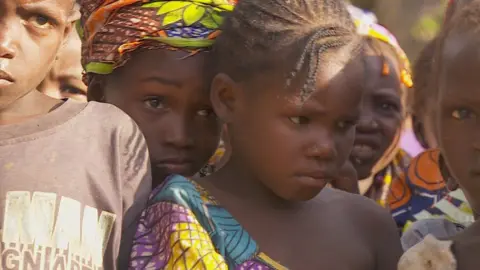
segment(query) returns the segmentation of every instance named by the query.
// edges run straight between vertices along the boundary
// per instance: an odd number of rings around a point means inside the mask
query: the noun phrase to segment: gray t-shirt
[[[19,124],[0,126],[0,269],[124,269],[128,260],[131,242],[136,228],[137,219],[144,207],[151,189],[151,175],[147,147],[143,136],[134,122],[120,110],[110,105],[91,102],[87,104],[68,100],[54,111]]]

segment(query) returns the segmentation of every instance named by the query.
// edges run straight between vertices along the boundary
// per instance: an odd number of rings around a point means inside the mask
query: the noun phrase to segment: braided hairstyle
[[[286,86],[290,87],[293,79],[306,68],[307,76],[301,90],[301,98],[304,102],[315,89],[316,78],[321,66],[322,56],[327,52],[350,45],[356,38],[354,25],[343,0],[240,0],[232,14],[226,18],[222,27],[223,31],[214,45],[212,51],[213,73],[226,72],[235,80],[243,80],[256,71],[264,71],[275,66],[275,60],[296,59],[296,63],[286,75]],[[299,54],[295,48],[303,47],[303,51]],[[353,46],[352,52],[359,46]]]

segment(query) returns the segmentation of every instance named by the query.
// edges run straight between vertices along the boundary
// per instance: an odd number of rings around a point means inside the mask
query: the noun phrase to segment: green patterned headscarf
[[[220,32],[219,28],[222,23],[224,14],[233,10],[236,0],[192,0],[188,1],[150,0],[81,0],[81,19],[77,25],[77,29],[82,39],[82,64],[86,73],[84,80],[88,86],[90,79],[88,74],[110,74],[114,69],[123,65],[128,61],[129,53],[139,48],[154,49],[184,50],[193,53],[209,49]]]

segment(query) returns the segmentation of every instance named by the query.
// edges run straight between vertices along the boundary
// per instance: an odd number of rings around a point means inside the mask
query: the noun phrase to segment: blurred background
[[[397,38],[400,44],[407,54],[412,63],[415,60],[418,54],[425,44],[427,42],[434,37],[439,30],[443,20],[445,9],[449,0],[351,0],[350,2],[356,6],[373,12],[378,17],[379,23],[387,27]]]

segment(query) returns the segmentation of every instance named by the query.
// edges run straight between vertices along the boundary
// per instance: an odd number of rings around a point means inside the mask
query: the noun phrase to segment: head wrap
[[[407,56],[403,50],[400,46],[397,40],[393,34],[384,27],[378,23],[376,16],[372,13],[367,11],[362,10],[356,7],[349,5],[349,11],[352,17],[357,28],[357,33],[362,36],[365,36],[377,39],[386,43],[390,45],[395,51],[399,60],[401,65],[400,74],[400,80],[403,85],[408,88],[411,88],[413,85],[411,74],[411,68],[409,60]]]
[[[403,128],[403,122],[398,131],[392,143],[380,159],[375,165],[369,178],[365,179],[359,183],[361,192],[363,191],[365,195],[377,201],[383,206],[387,206],[389,199],[392,194],[391,186],[393,182],[399,180],[408,164],[410,160],[410,156],[399,147],[400,138]],[[370,12],[364,11],[356,7],[350,5],[349,10],[352,17],[357,28],[357,33],[362,36],[373,38],[384,42],[393,48],[399,61],[399,78],[404,87],[409,88],[413,86],[411,75],[410,63],[405,53],[400,46],[394,35],[384,27],[378,24],[376,16]],[[402,100],[406,95],[406,90],[402,88]],[[384,65],[382,72],[384,75],[385,69],[389,67]]]
[[[153,0],[81,0],[81,19],[77,24],[77,29],[82,40],[82,64],[86,73],[84,80],[88,86],[89,81],[88,74],[110,74],[114,69],[123,65],[128,61],[129,53],[139,48],[154,49],[184,50],[193,53],[208,49],[213,45],[214,40],[220,33],[219,27],[222,23],[224,13],[232,11],[234,6],[234,0],[191,0],[187,1]]]

